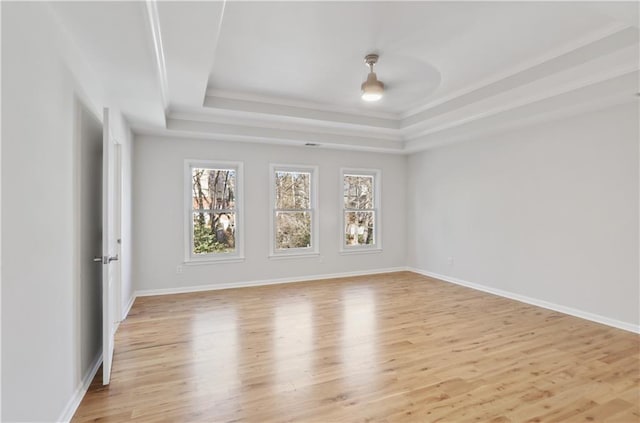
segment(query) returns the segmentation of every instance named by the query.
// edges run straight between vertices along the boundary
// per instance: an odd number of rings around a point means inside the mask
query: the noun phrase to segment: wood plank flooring
[[[627,332],[407,272],[380,275],[164,296],[137,298],[130,314],[117,333],[111,386],[103,389],[97,376],[72,421],[203,422],[334,422],[455,422],[478,421],[503,422],[640,422],[640,336]]]

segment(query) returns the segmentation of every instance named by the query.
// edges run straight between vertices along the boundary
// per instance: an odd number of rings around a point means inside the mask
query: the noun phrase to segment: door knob
[[[113,261],[115,261],[119,260],[119,257],[117,253],[115,256],[108,256],[100,257],[98,256],[93,258],[93,262],[99,262],[105,264],[107,264]]]

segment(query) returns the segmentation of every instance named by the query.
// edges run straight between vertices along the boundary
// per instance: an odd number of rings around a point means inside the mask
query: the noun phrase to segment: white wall
[[[443,275],[598,315],[632,325],[639,324],[639,264],[638,229],[639,164],[638,103],[632,103],[596,112],[426,151],[410,157],[408,177],[408,250],[410,267]]]
[[[14,3],[2,2],[2,242],[5,247],[2,253],[2,421],[57,421],[75,400],[85,375],[81,370],[82,338],[79,333],[78,310],[76,303],[79,297],[79,274],[76,243],[77,182],[74,178],[76,162],[76,111],[73,103],[78,99],[101,120],[102,94],[90,71],[74,53],[72,44],[57,24],[47,3]],[[117,138],[123,140],[130,139],[126,126],[120,121]]]
[[[172,289],[193,286],[248,282],[284,278],[374,270],[406,266],[405,206],[406,156],[282,146],[200,140],[181,140],[157,137],[141,136],[134,140],[134,277],[136,290]],[[246,261],[239,263],[183,266],[183,274],[176,274],[176,267],[184,261],[184,159],[206,159],[244,162],[245,249]],[[320,257],[269,260],[269,221],[271,214],[269,200],[269,163],[319,165]],[[340,195],[340,167],[377,168],[382,169],[382,253],[350,255],[338,255],[341,222]]]

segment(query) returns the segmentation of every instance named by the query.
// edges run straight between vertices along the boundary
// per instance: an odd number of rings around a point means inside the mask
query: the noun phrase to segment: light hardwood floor
[[[407,272],[260,287],[138,298],[127,320],[122,323],[117,334],[111,386],[103,389],[97,377],[77,411],[73,421],[219,422],[228,421],[266,422],[270,421],[329,422],[376,421],[454,422],[475,421],[507,422],[640,421],[640,360],[638,335]]]

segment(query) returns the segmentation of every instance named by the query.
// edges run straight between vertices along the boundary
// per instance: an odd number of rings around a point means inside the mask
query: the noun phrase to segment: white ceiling
[[[426,102],[442,98],[505,69],[522,63],[613,23],[613,19],[583,6],[565,3],[453,2],[261,2],[235,2],[227,4],[216,54],[216,62],[209,79],[209,87],[235,93],[268,96],[288,100],[301,100],[362,110],[370,109],[394,113],[401,113]],[[363,59],[368,52],[378,52],[381,57],[376,69],[378,76],[388,87],[381,102],[365,103],[359,97],[360,83],[367,77]]]
[[[311,141],[330,147],[402,152],[419,150],[462,135],[532,120],[531,112],[542,115],[594,108],[618,102],[634,101],[638,86],[638,2],[386,2],[147,2],[84,2],[52,3],[52,8],[106,88],[114,105],[124,112],[136,132],[217,139],[300,144]],[[368,72],[362,58],[371,51],[381,54],[375,71],[387,87],[383,101],[367,104],[359,99],[359,87]]]

